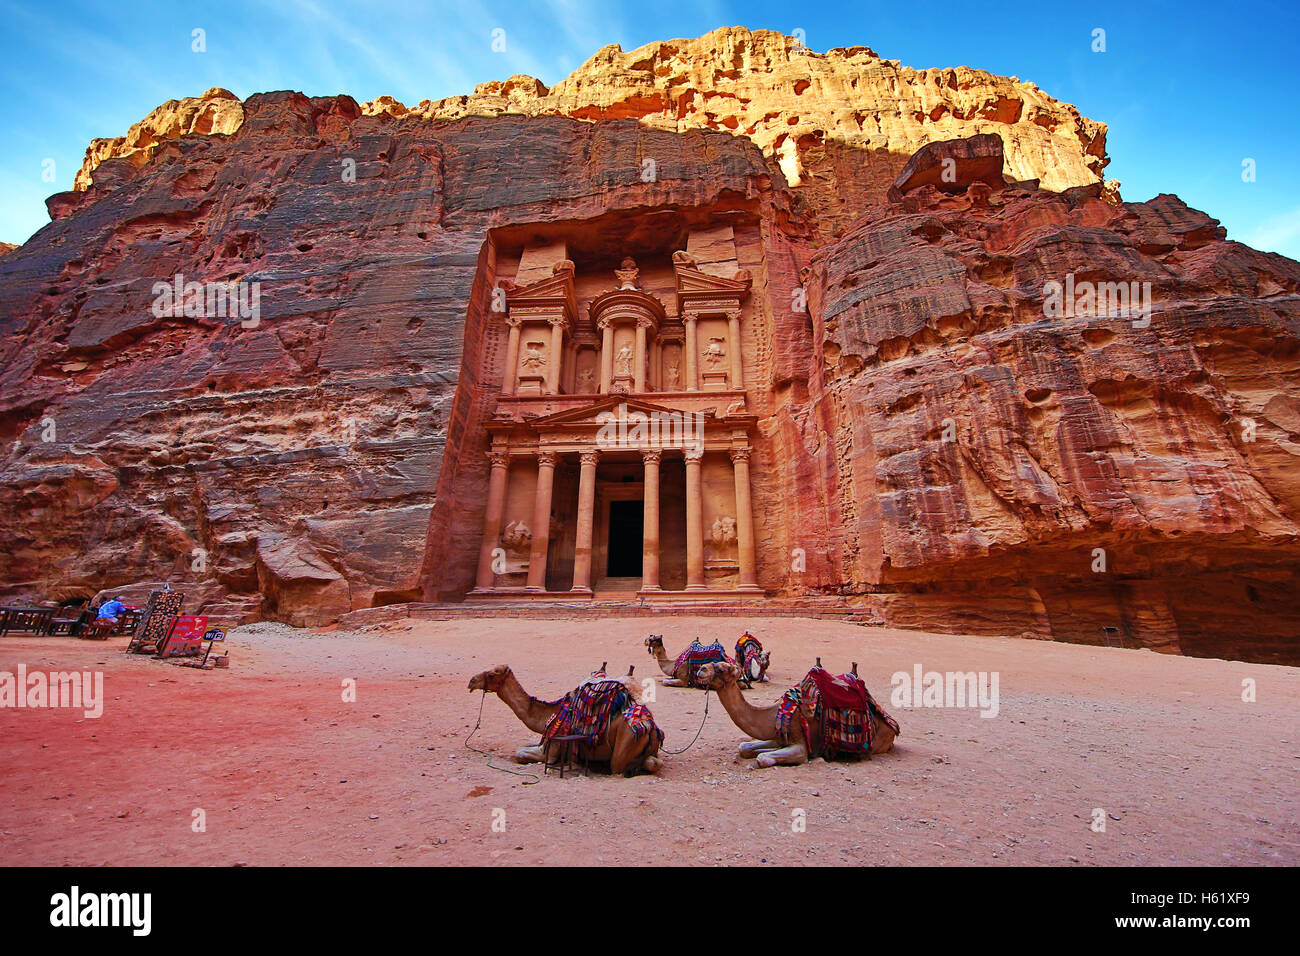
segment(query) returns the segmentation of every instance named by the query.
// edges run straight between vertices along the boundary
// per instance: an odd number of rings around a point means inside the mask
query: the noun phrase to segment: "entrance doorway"
[[[642,576],[644,500],[630,500],[612,500],[609,504],[609,523],[606,576],[612,578],[638,578]]]

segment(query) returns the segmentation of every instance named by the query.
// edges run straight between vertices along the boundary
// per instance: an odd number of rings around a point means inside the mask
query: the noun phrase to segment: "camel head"
[[[663,650],[663,640],[662,635],[649,635],[644,642],[650,656],[655,656],[657,652]]]
[[[484,690],[497,693],[511,673],[509,665],[498,665],[493,668],[477,674],[470,679],[468,686],[470,692]]]
[[[725,662],[702,665],[696,672],[695,681],[697,686],[714,690],[718,690],[730,684],[734,684],[741,679],[741,671],[737,665]]]

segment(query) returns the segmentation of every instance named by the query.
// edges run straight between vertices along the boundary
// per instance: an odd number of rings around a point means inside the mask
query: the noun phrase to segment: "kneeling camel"
[[[581,747],[580,754],[585,762],[608,761],[612,773],[630,776],[641,770],[655,774],[662,766],[662,760],[657,755],[660,743],[656,734],[650,732],[639,739],[620,714],[612,714],[606,729],[594,745]],[[560,703],[542,701],[528,694],[522,687],[508,665],[498,665],[471,678],[468,687],[470,691],[485,691],[494,693],[510,708],[526,727],[540,735],[544,735],[551,720],[559,709]],[[519,763],[544,762],[546,758],[544,745],[540,743],[516,750],[515,759]],[[637,686],[628,678],[621,678],[630,691]]]

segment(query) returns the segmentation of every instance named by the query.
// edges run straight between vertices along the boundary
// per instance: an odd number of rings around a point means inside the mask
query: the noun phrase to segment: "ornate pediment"
[[[673,263],[675,275],[678,312],[684,315],[690,307],[695,311],[716,309],[722,311],[733,308],[739,309],[739,303],[748,296],[752,285],[752,278],[746,270],[739,271],[731,278],[718,276],[701,271],[692,257],[683,250],[673,253]]]
[[[570,326],[575,321],[577,314],[573,264],[566,260],[556,264],[553,275],[526,286],[508,289],[506,299],[508,308],[511,313],[531,318],[543,319],[551,315],[561,316]]]
[[[528,423],[531,427],[544,428],[562,425],[597,423],[599,416],[607,412],[618,414],[641,413],[647,415],[657,415],[682,414],[682,410],[642,400],[624,397],[615,395],[603,400],[579,407],[532,419]]]

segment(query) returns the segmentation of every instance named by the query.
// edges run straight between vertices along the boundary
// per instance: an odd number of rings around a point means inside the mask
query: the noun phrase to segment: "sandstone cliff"
[[[387,96],[362,104],[363,114],[436,120],[514,114],[567,116],[583,120],[634,119],[656,129],[678,132],[708,128],[747,137],[778,162],[788,182],[810,196],[822,229],[833,231],[865,204],[878,202],[905,159],[926,143],[991,132],[1003,140],[1007,175],[1016,180],[1039,179],[1045,188],[1057,190],[1100,182],[1106,164],[1105,127],[1029,83],[965,67],[915,70],[861,47],[815,53],[790,35],[722,27],[700,38],[655,42],[625,53],[615,44],[601,49],[570,76],[549,90],[536,78],[520,75],[479,85],[473,94],[406,106]],[[164,142],[191,133],[233,133],[244,118],[237,98],[218,88],[196,98],[168,101],[119,138],[93,141],[73,188],[86,189],[97,166],[109,157],[126,157],[139,166]]]
[[[692,223],[732,220],[762,234],[764,263],[753,288],[772,316],[754,493],[782,505],[760,516],[766,586],[778,594],[842,594],[887,623],[1098,642],[1107,625],[1152,648],[1296,662],[1297,467],[1300,450],[1300,265],[1225,240],[1218,223],[1169,196],[1127,205],[1101,186],[1105,130],[1026,85],[969,71],[916,74],[862,50],[807,54],[776,34],[725,31],[623,53],[608,47],[553,91],[520,76],[463,99],[419,106],[270,92],[240,102],[221,91],[163,106],[122,140],[94,146],[78,190],[48,200],[53,222],[0,264],[0,510],[8,539],[0,559],[0,598],[64,597],[168,577],[193,596],[187,605],[230,620],[270,616],[302,624],[326,623],[348,610],[465,591],[478,549],[486,474],[482,422],[491,409],[492,383],[479,380],[488,290],[495,281],[494,235],[540,228],[582,236],[610,256],[670,251]],[[1148,325],[1107,317],[1047,317],[1043,284],[1065,277],[1151,282],[1155,301]],[[263,290],[257,320],[158,314],[156,282],[258,282]],[[809,554],[807,573],[792,578],[784,555],[797,546]],[[961,173],[955,183],[933,175],[948,158]],[[781,307],[804,288],[808,310]]]

